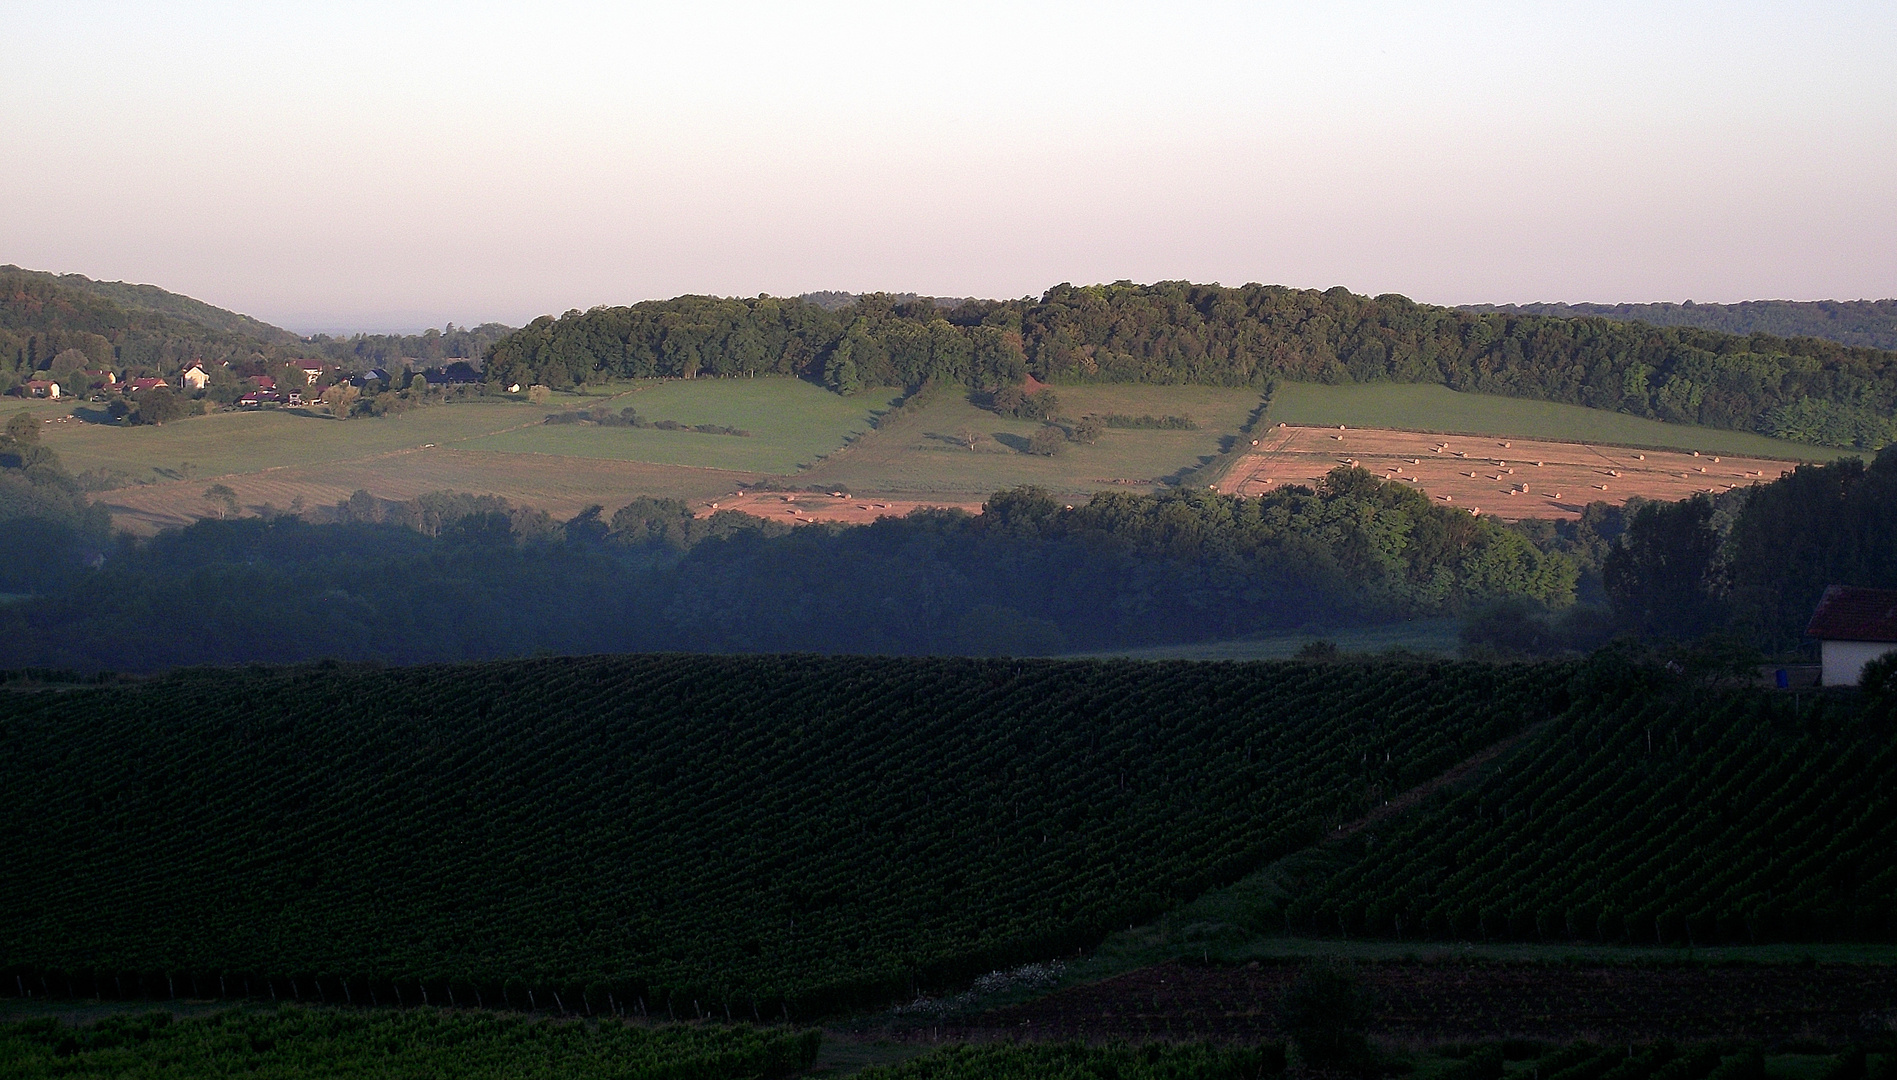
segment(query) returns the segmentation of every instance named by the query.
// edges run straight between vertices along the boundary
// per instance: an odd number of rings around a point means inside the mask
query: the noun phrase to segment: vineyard
[[[1572,667],[1399,662],[1335,665],[630,656],[382,669],[329,666],[184,672],[129,686],[10,692],[0,700],[0,799],[14,824],[0,835],[0,970],[19,991],[58,997],[219,996],[349,1003],[537,1008],[663,1018],[793,1019],[898,998],[1008,964],[1070,953],[1309,843],[1344,820],[1555,711]]]
[[[1395,959],[1350,965],[1370,1001],[1368,1033],[1379,1044],[1417,1048],[1509,1039],[1561,1042],[1584,1038],[1611,1045],[1650,1040],[1768,1042],[1795,1036],[1839,1046],[1863,1034],[1865,1019],[1897,1012],[1897,969],[1889,965],[1829,964],[1587,963],[1568,958],[1546,962],[1492,962],[1440,955],[1427,959]],[[1254,1045],[1283,1039],[1282,1002],[1306,968],[1302,962],[1278,960],[1243,964],[1165,963],[1062,989],[1038,998],[891,1035],[922,1041],[1015,1038],[1098,1041],[1203,1039]]]
[[[1862,705],[1852,697],[1733,692],[1682,697],[1635,690],[1590,710],[1577,710],[1542,729],[1478,785],[1304,860],[1282,918],[1294,930],[1310,934],[1518,940],[1593,940],[1648,945],[1893,940],[1897,928],[1897,726],[1888,705]]]
[[[216,1077],[258,1075],[280,1078],[355,1076],[403,1078],[558,1076],[575,1080],[714,1080],[781,1076],[802,1071],[814,1061],[820,1042],[819,1032],[744,1026],[593,1024],[428,1010],[334,1010],[288,1007],[266,1011],[231,1010],[177,1021],[167,1012],[107,1018],[91,1025],[69,1026],[51,1018],[0,1025],[0,1074],[10,1077]]]

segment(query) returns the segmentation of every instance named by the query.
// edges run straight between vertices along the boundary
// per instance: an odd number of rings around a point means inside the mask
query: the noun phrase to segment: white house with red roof
[[[1820,641],[1822,662],[1822,684],[1828,686],[1850,686],[1859,684],[1865,666],[1872,661],[1897,650],[1897,590],[1832,585],[1824,592],[1805,634]]]

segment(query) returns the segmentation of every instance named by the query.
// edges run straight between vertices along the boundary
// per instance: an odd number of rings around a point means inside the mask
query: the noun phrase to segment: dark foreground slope
[[[374,1076],[386,1080],[420,1080],[451,1076],[463,1080],[553,1075],[570,1080],[623,1080],[630,1077],[672,1080],[718,1077],[765,1078],[802,1072],[813,1063],[820,1041],[819,1032],[737,1026],[629,1025],[612,1018],[593,1024],[426,1010],[330,1010],[289,1007],[265,1012],[233,1010],[177,1020],[168,1013],[110,1017],[90,1025],[67,1025],[51,1018],[0,1026],[0,1075],[11,1077],[168,1077],[174,1080],[245,1075],[291,1080],[306,1077]]]
[[[1598,941],[1649,945],[1897,940],[1897,717],[1888,703],[1865,703],[1858,694],[1702,693],[1690,701],[1637,682],[1607,694],[1599,708],[1572,714],[1538,732],[1471,789],[1441,797],[1421,811],[1304,860],[1298,887],[1277,917],[1301,932],[1434,939]]]
[[[0,700],[0,798],[13,825],[0,836],[0,967],[106,992],[167,978],[277,978],[270,992],[415,1000],[426,989],[523,1003],[529,989],[646,1001],[655,1014],[717,1004],[737,1015],[799,1014],[905,994],[1002,964],[1067,953],[1310,842],[1340,820],[1556,710],[1569,668],[1459,664],[1244,665],[737,657],[638,657],[544,660],[390,670],[338,668],[184,672],[133,687],[13,693]]]

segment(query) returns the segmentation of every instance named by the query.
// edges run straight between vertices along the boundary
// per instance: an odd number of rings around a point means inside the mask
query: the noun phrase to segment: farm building
[[[21,396],[56,399],[62,397],[62,388],[58,382],[47,380],[31,380],[24,383],[19,389]]]
[[[1877,589],[1832,585],[1827,588],[1816,609],[1805,634],[1821,643],[1822,683],[1827,686],[1857,685],[1865,664],[1897,649],[1897,590]]]

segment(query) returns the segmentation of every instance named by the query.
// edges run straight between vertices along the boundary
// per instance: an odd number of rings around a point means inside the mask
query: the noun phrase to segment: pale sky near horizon
[[[1434,303],[1897,297],[1897,3],[1091,3],[302,4],[0,2],[0,263],[152,283],[299,330],[397,329],[497,320],[687,293],[786,295],[827,288],[1001,297],[1037,294],[1053,283],[1173,279],[1397,292]]]

